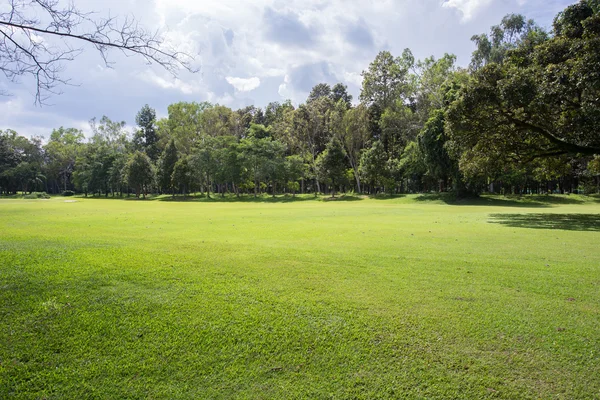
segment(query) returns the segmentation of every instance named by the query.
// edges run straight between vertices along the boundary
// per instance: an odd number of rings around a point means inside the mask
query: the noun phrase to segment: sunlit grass
[[[431,195],[375,199],[348,198],[339,200],[279,198],[171,201],[168,196],[144,202],[96,199],[0,200],[0,398],[462,398],[595,398],[600,396],[600,204],[597,199],[574,196],[513,198],[491,197],[461,202]]]

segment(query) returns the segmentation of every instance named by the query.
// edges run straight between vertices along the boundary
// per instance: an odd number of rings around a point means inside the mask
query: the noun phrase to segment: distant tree
[[[343,121],[343,128],[340,133],[339,137],[348,158],[350,165],[354,172],[354,178],[356,182],[359,193],[362,192],[361,181],[359,169],[360,159],[362,150],[366,147],[370,139],[369,130],[369,120],[368,109],[362,104],[350,110],[345,114]]]
[[[16,194],[19,189],[25,192],[33,190],[41,185],[45,179],[42,171],[44,160],[44,153],[41,138],[36,137],[28,138],[18,135],[17,131],[9,130],[4,131],[0,131],[2,149],[2,153],[7,154],[7,159],[0,161],[0,184],[4,189],[7,194],[11,192]]]
[[[388,158],[383,145],[380,141],[375,141],[370,148],[364,150],[361,157],[359,169],[363,179],[371,185],[371,190],[383,184],[383,180],[387,175],[387,164]]]
[[[266,121],[265,115],[262,109],[260,108],[256,108],[251,122],[258,125],[265,125]]]
[[[475,43],[477,49],[473,52],[470,66],[472,70],[476,70],[490,63],[502,63],[508,51],[517,47],[525,42],[530,41],[538,42],[546,39],[547,35],[544,30],[537,26],[533,20],[526,20],[525,17],[519,14],[508,14],[502,20],[500,24],[492,27],[489,35],[485,34],[475,35],[470,39]]]
[[[146,196],[148,191],[154,183],[156,175],[154,167],[150,158],[144,153],[137,150],[129,159],[124,168],[124,173],[125,179],[131,187],[135,188],[138,199],[142,192],[144,199]]]
[[[159,180],[159,184],[164,191],[170,191],[174,197],[174,187],[172,183],[172,179],[173,171],[178,160],[179,159],[177,149],[175,145],[175,141],[171,139],[168,144],[163,153],[161,158],[160,158],[158,174]]]
[[[77,158],[83,147],[84,133],[79,129],[61,127],[52,131],[48,142],[44,147],[47,162],[46,166],[47,170],[48,179],[56,186],[53,191],[59,192],[58,185],[62,183],[62,190],[65,191],[72,188],[71,178],[75,171]]]
[[[217,139],[209,136],[204,136],[194,148],[189,160],[189,167],[195,171],[195,177],[199,178],[200,184],[206,188],[207,197],[210,198],[211,189],[213,182],[214,176],[218,169],[217,156],[216,152],[218,144]]]
[[[394,58],[390,52],[386,51],[380,52],[367,70],[362,72],[363,80],[362,89],[360,99],[368,105],[376,105],[383,111],[398,99],[405,98],[409,95],[409,86],[408,75],[409,71],[414,65],[414,58],[407,48],[401,57]]]
[[[194,178],[194,173],[192,169],[192,163],[188,157],[183,157],[178,160],[175,165],[171,177],[172,182],[172,186],[182,189],[185,197],[193,184]]]
[[[215,105],[204,110],[202,114],[202,134],[214,137],[221,136],[228,136],[234,134],[234,113],[230,108],[219,105]]]
[[[136,117],[136,122],[140,129],[139,134],[142,147],[151,160],[156,161],[160,154],[158,146],[158,137],[156,123],[156,112],[146,104],[138,113]]]
[[[334,103],[338,103],[339,101],[343,101],[349,110],[352,106],[353,95],[349,94],[347,90],[347,86],[341,83],[337,83],[332,89],[330,95],[331,98]]]
[[[324,97],[330,97],[331,95],[331,87],[329,84],[325,83],[320,83],[313,87],[307,99],[307,103],[309,103]]]
[[[262,139],[271,137],[271,130],[270,128],[265,126],[266,125],[252,123],[249,128],[248,133],[248,137],[252,137],[258,139]]]
[[[168,105],[168,112],[167,129],[171,136],[175,141],[178,151],[184,155],[190,155],[194,146],[200,139],[203,131],[203,115],[204,111],[213,105],[206,102],[201,103],[191,102],[180,102]]]
[[[301,154],[308,162],[315,181],[317,192],[320,192],[320,184],[318,178],[316,161],[319,154],[324,150],[327,143],[333,135],[331,129],[329,116],[334,107],[332,100],[328,97],[321,97],[305,105],[301,105],[295,112],[293,118],[293,130]]]
[[[292,190],[294,198],[296,193],[300,188],[300,184],[297,182],[304,177],[304,173],[306,168],[304,161],[301,156],[297,155],[292,155],[285,158],[285,176],[286,184],[289,190]]]
[[[446,149],[446,145],[448,138],[445,132],[445,118],[443,110],[437,110],[428,121],[419,136],[418,141],[421,152],[424,155],[423,160],[428,169],[428,174],[434,178],[443,181],[445,187],[451,177],[455,185],[455,190],[459,190],[458,184],[460,180],[457,160],[451,157]]]
[[[336,185],[340,183],[345,177],[347,168],[346,165],[346,154],[341,144],[338,139],[334,137],[329,142],[324,152],[320,154],[317,160],[317,164],[319,173],[319,176],[331,183],[332,197],[335,197],[335,193]]]

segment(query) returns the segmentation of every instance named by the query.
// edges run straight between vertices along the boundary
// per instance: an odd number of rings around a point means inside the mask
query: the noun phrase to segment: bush
[[[70,190],[67,190],[63,192],[63,196],[68,197],[74,196],[75,194],[75,192]]]
[[[47,193],[43,192],[33,192],[33,193],[23,196],[24,199],[50,199],[50,197]]]

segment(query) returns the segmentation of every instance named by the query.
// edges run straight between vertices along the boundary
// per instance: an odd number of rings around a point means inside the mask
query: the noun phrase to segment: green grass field
[[[589,399],[600,398],[600,199],[573,196],[523,199],[486,198],[452,205],[435,196],[410,196],[384,200],[326,201],[307,198],[249,201],[132,201],[105,199],[0,200],[0,398],[26,399],[232,399],[377,398],[440,399]]]

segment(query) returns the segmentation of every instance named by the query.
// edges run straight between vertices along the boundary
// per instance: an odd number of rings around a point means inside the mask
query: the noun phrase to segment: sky
[[[13,129],[23,136],[49,136],[54,127],[74,127],[90,134],[89,119],[105,115],[116,121],[124,121],[132,128],[137,113],[146,103],[157,110],[158,117],[167,117],[167,105],[181,101],[208,101],[236,109],[253,104],[264,108],[269,102],[290,99],[295,105],[304,102],[311,88],[321,82],[346,84],[356,100],[360,94],[361,74],[380,51],[387,50],[397,57],[409,47],[417,60],[432,56],[439,58],[445,53],[456,54],[460,66],[468,65],[474,46],[470,39],[475,34],[486,33],[508,13],[519,13],[533,19],[541,26],[550,28],[554,15],[575,1],[566,0],[217,0],[75,0],[76,7],[85,11],[96,11],[98,16],[133,16],[146,28],[163,32],[167,43],[194,56],[193,66],[200,70],[195,74],[182,70],[176,78],[160,67],[148,65],[141,59],[114,52],[108,55],[113,67],[107,68],[94,48],[83,45],[84,52],[75,60],[64,64],[62,77],[71,79],[75,86],[60,87],[63,93],[50,98],[47,105],[36,107],[33,82],[25,77],[17,85],[0,78],[0,90],[10,91],[11,96],[0,96],[0,129]]]

